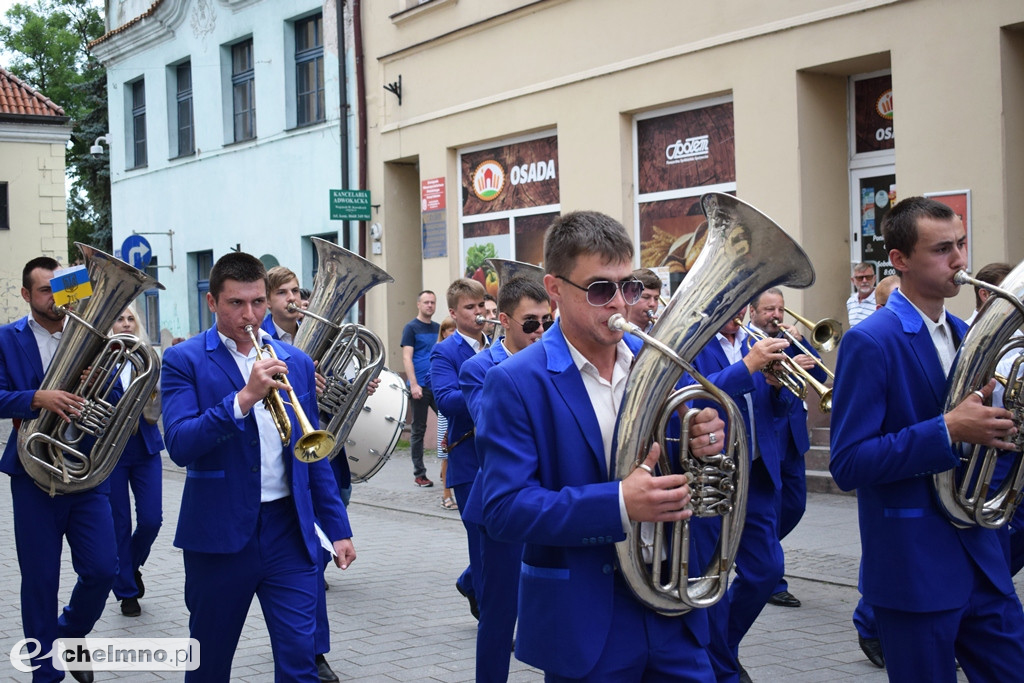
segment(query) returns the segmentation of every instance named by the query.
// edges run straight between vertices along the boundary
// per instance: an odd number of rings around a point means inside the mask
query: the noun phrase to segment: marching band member
[[[777,421],[788,405],[780,392],[778,380],[761,372],[769,363],[782,360],[788,341],[769,337],[753,343],[742,323],[744,312],[742,308],[693,359],[694,368],[702,375],[733,398],[743,416],[751,457],[746,518],[735,562],[735,576],[725,597],[708,610],[711,633],[709,653],[719,683],[743,680],[746,675],[738,660],[739,643],[764,607],[784,570],[784,559],[778,533],[778,503],[782,481],[780,470],[782,453],[777,434]],[[720,520],[699,518],[690,524],[701,558],[711,558],[720,530]]]
[[[450,285],[446,295],[449,313],[456,325],[456,333],[434,346],[430,358],[431,385],[437,410],[448,418],[448,464],[444,486],[453,489],[467,534],[469,557],[469,565],[456,581],[456,589],[469,601],[471,613],[478,617],[477,589],[477,567],[479,563],[479,533],[477,525],[466,521],[465,510],[479,466],[474,437],[474,425],[459,383],[459,372],[466,361],[488,345],[489,341],[483,332],[484,323],[477,322],[477,317],[485,314],[484,286],[475,280],[460,277]]]
[[[158,426],[160,406],[158,388],[139,417],[137,429],[129,438],[116,466],[110,476],[110,504],[113,517],[118,556],[118,572],[113,585],[114,597],[119,600],[122,614],[131,617],[139,616],[141,612],[139,601],[144,595],[145,589],[140,568],[147,560],[162,523],[162,463],[160,455],[165,446]],[[130,305],[117,319],[112,329],[113,334],[129,334],[140,338],[143,343],[149,344],[149,339],[137,316],[134,305]],[[122,388],[128,386],[131,380],[132,366],[126,365],[121,377]],[[129,496],[129,486],[135,501],[135,532],[132,531],[132,508]]]
[[[1011,447],[1006,438],[1015,432],[1009,411],[983,405],[991,394],[994,380],[944,414],[945,383],[957,346],[967,326],[945,310],[944,301],[960,291],[953,278],[966,264],[966,236],[961,220],[949,207],[930,199],[911,197],[897,203],[883,221],[882,230],[891,262],[901,280],[884,307],[848,331],[839,351],[831,439],[831,473],[843,490],[857,489],[862,549],[862,590],[865,602],[873,606],[890,681],[955,682],[957,660],[970,680],[1015,681],[1024,667],[1024,615],[1013,586],[998,531],[976,527],[961,529],[951,524],[937,503],[931,474],[958,466],[959,460],[950,443],[978,443],[1005,449]]]
[[[632,277],[633,243],[620,222],[595,212],[574,212],[557,218],[544,237],[545,287],[560,312],[559,322],[541,340],[492,368],[485,377],[476,439],[484,456],[482,477],[485,527],[498,540],[524,543],[516,658],[544,670],[547,681],[585,680],[714,681],[707,653],[707,620],[703,610],[695,610],[681,617],[665,617],[640,604],[615,568],[614,543],[626,538],[629,521],[675,522],[691,517],[689,488],[683,475],[652,476],[641,467],[619,482],[609,477],[613,432],[631,361],[640,341],[608,329],[607,320],[638,300],[644,286]],[[723,422],[708,408],[693,422],[691,443],[697,456],[720,452]],[[642,466],[656,466],[660,447],[653,445]]]
[[[479,527],[480,551],[478,607],[480,612],[477,639],[476,662],[476,682],[507,681],[517,609],[519,567],[522,557],[522,543],[500,541],[488,534],[483,517],[482,486],[475,482],[463,518]],[[553,323],[548,294],[540,283],[529,278],[519,277],[500,284],[497,298],[500,326],[507,333],[488,348],[469,359],[462,366],[459,375],[462,391],[474,425],[480,421],[481,399],[485,376],[489,369],[539,340],[541,336]],[[485,454],[478,451],[478,457],[482,460]]]
[[[50,283],[59,262],[47,256],[30,260],[24,267],[21,294],[30,307],[30,315],[0,328],[0,417],[13,418],[15,423],[0,462],[0,470],[10,475],[16,546],[21,577],[21,613],[24,636],[39,642],[38,656],[32,659],[34,681],[62,681],[63,673],[56,670],[49,656],[57,638],[84,638],[101,615],[117,569],[117,550],[106,482],[82,492],[49,497],[25,471],[18,457],[18,429],[22,420],[35,419],[41,410],[49,410],[67,421],[80,414],[83,398],[62,390],[39,390],[62,335],[66,319],[56,310]],[[60,611],[58,600],[61,555],[65,538],[70,548],[77,579],[68,604]],[[93,681],[92,671],[71,671],[76,681]]]
[[[344,570],[356,558],[348,519],[328,462],[302,463],[291,455],[300,430],[294,428],[290,445],[284,449],[272,416],[262,403],[269,392],[287,388],[275,376],[285,373],[310,422],[317,423],[313,364],[304,353],[263,336],[279,358],[257,358],[258,352],[245,327],[252,326],[256,334],[267,308],[267,274],[259,260],[248,254],[233,251],[220,258],[211,271],[207,303],[216,317],[216,327],[165,351],[162,379],[164,420],[168,450],[173,461],[188,469],[174,545],[184,550],[185,600],[190,613],[190,633],[203,647],[200,669],[186,673],[186,681],[229,681],[233,654],[253,596],[260,598],[274,653],[276,677],[291,680],[317,681],[314,640],[317,592],[323,590],[320,568],[321,546],[313,525],[316,520],[332,543],[337,565]],[[294,412],[288,407],[287,414],[295,426]]]
[[[655,272],[648,268],[641,268],[633,271],[632,275],[643,283],[644,290],[636,304],[629,306],[627,320],[644,331],[649,331],[653,324],[654,318],[659,306],[662,285],[662,281]]]
[[[778,398],[786,405],[778,425],[781,451],[780,471],[781,483],[778,517],[778,530],[780,542],[794,529],[804,514],[807,499],[805,454],[810,448],[807,424],[807,409],[804,401],[788,390],[780,389]],[[779,337],[783,327],[814,356],[806,354],[794,343],[783,350],[798,365],[816,380],[823,383],[829,378],[817,362],[820,358],[812,346],[804,342],[799,329],[782,323],[785,313],[785,303],[782,291],[777,288],[771,288],[752,300],[750,306],[751,324],[771,337]],[[774,588],[769,599],[770,604],[787,607],[800,607],[800,601],[789,592],[786,580],[783,576]]]

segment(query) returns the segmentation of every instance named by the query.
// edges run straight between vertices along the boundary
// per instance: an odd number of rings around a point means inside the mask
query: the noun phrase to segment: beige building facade
[[[397,282],[369,299],[367,323],[387,338],[389,355],[396,359],[402,325],[415,315],[415,297],[422,288],[437,290],[442,318],[444,291],[455,277],[480,274],[477,262],[489,255],[540,262],[539,240],[551,215],[577,209],[596,209],[618,217],[636,238],[637,265],[661,266],[675,282],[685,273],[687,249],[699,241],[699,195],[709,190],[731,192],[770,216],[806,249],[818,274],[812,289],[787,294],[787,304],[815,320],[826,316],[845,321],[851,263],[870,259],[882,276],[888,269],[877,228],[892,202],[914,194],[937,194],[963,214],[969,225],[972,269],[994,260],[1020,261],[1024,256],[1024,7],[1020,0],[834,0],[683,2],[667,0],[494,0],[484,3],[461,0],[393,0],[362,4],[368,116],[367,167],[384,267]],[[974,306],[966,291],[950,307],[964,317]]]
[[[65,174],[65,151],[71,128],[62,108],[0,67],[0,254],[0,324],[5,324],[25,315],[28,308],[20,293],[23,264],[40,255],[50,256],[65,264],[67,258],[67,228]]]

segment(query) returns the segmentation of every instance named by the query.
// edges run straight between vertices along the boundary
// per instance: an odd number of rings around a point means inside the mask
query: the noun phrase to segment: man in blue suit
[[[324,461],[302,463],[292,455],[299,432],[291,406],[286,411],[293,428],[289,445],[283,446],[273,418],[262,402],[269,392],[286,388],[276,376],[285,374],[311,423],[317,424],[313,362],[298,350],[262,335],[261,344],[270,344],[278,358],[259,355],[246,327],[250,326],[257,335],[267,306],[267,277],[260,260],[238,251],[221,257],[211,271],[207,303],[217,319],[216,327],[165,351],[162,378],[162,398],[167,447],[172,460],[188,469],[174,544],[184,551],[186,605],[190,612],[190,633],[202,647],[200,669],[186,673],[186,681],[228,681],[235,648],[253,596],[260,598],[272,644],[278,679],[317,681],[314,646],[316,596],[323,588],[320,576],[320,544],[314,522],[318,522],[334,549],[338,566],[344,569],[356,558],[347,516],[329,465]]]
[[[690,518],[690,492],[683,475],[650,476],[661,448],[653,445],[648,454],[622,453],[617,457],[642,459],[640,466],[620,482],[611,476],[612,443],[618,409],[638,340],[610,330],[606,322],[638,300],[644,285],[632,277],[633,243],[620,222],[596,212],[576,212],[559,217],[547,230],[544,248],[545,286],[560,315],[559,322],[541,340],[489,370],[485,379],[476,439],[485,463],[481,477],[487,533],[502,541],[525,543],[520,579],[516,658],[544,670],[548,681],[583,680],[714,681],[706,651],[707,621],[702,609],[680,617],[663,617],[637,600],[616,567],[614,543],[625,539],[630,520],[645,522],[674,522]],[[707,409],[691,424],[692,445],[697,456],[720,452],[723,426],[715,411]]]
[[[22,296],[30,307],[30,315],[0,328],[0,417],[13,418],[14,426],[0,462],[0,470],[10,475],[16,547],[21,575],[21,609],[24,637],[38,641],[38,656],[31,660],[34,681],[59,681],[64,674],[56,670],[48,656],[57,638],[83,638],[89,633],[101,615],[117,571],[117,552],[107,482],[87,491],[50,497],[25,471],[18,457],[18,431],[22,421],[36,418],[45,409],[67,421],[80,414],[84,399],[65,390],[39,390],[62,334],[66,320],[55,308],[50,282],[59,264],[50,257],[38,257],[28,262],[23,269]],[[67,605],[60,611],[58,597],[61,554],[66,537],[78,578]],[[77,681],[93,681],[92,671],[71,671]]]
[[[430,371],[433,396],[438,411],[448,419],[448,463],[445,486],[453,490],[467,534],[469,566],[457,579],[456,588],[469,601],[471,614],[479,616],[477,574],[479,562],[480,543],[478,526],[466,520],[465,511],[479,466],[474,437],[474,425],[459,382],[459,373],[463,364],[489,344],[483,332],[484,323],[477,322],[477,317],[485,315],[484,288],[477,280],[461,278],[454,281],[447,290],[446,297],[450,315],[456,324],[456,332],[434,346],[430,356]]]
[[[784,558],[778,534],[778,503],[782,481],[780,471],[782,451],[777,432],[779,420],[784,418],[788,409],[788,402],[776,379],[759,371],[772,362],[782,360],[789,343],[783,339],[769,338],[754,342],[742,322],[744,313],[742,308],[693,359],[695,369],[732,398],[743,416],[750,452],[746,518],[735,562],[735,577],[726,596],[709,610],[711,637],[709,652],[719,683],[742,680],[746,675],[738,661],[738,648],[740,642],[763,608],[784,570]],[[690,525],[699,550],[698,556],[707,559],[713,553],[720,529],[720,519],[700,518]]]
[[[480,542],[479,591],[478,597],[479,615],[476,656],[476,682],[507,681],[517,610],[519,571],[523,547],[521,542],[503,542],[488,534],[483,516],[482,486],[473,485],[463,517],[467,522],[478,526]],[[542,284],[530,278],[518,277],[500,284],[497,301],[500,324],[506,335],[464,363],[459,374],[461,387],[474,424],[480,420],[481,398],[486,374],[489,369],[539,340],[542,334],[553,325],[549,297]],[[482,461],[484,454],[478,451],[478,456]]]
[[[946,378],[966,325],[945,310],[944,301],[960,291],[953,275],[966,266],[966,235],[961,220],[946,205],[922,197],[910,197],[894,205],[881,226],[890,260],[900,277],[899,288],[884,307],[846,333],[837,363],[831,441],[831,473],[843,490],[857,489],[862,553],[862,590],[865,601],[874,608],[889,678],[893,681],[955,682],[957,660],[970,680],[999,681],[1018,680],[1024,668],[1024,615],[1012,583],[998,531],[974,527],[962,530],[952,525],[938,505],[931,475],[958,466],[959,457],[950,444],[965,442],[1008,448],[1007,436],[1016,432],[1008,410],[986,406],[995,381],[943,413]]]
[[[781,482],[778,516],[778,530],[780,542],[794,529],[804,514],[807,496],[805,455],[810,446],[807,425],[807,409],[804,401],[788,390],[780,392],[779,399],[785,403],[785,412],[778,424],[781,452],[780,470]],[[817,381],[823,384],[828,378],[825,372],[816,362],[818,355],[811,345],[805,341],[797,328],[784,324],[785,304],[782,289],[772,287],[764,292],[750,302],[750,324],[771,337],[782,337],[782,327],[805,348],[792,344],[783,351]],[[801,603],[788,589],[788,584],[783,576],[775,587],[769,600],[771,604],[788,607],[800,607]],[[809,395],[812,399],[817,395],[809,389]]]

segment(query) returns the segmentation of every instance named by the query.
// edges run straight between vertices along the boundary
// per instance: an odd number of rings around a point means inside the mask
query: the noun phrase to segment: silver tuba
[[[384,366],[386,354],[383,342],[369,329],[356,323],[344,323],[345,314],[365,293],[378,284],[395,281],[390,275],[375,265],[350,251],[320,238],[311,237],[319,259],[319,269],[315,279],[308,309],[299,311],[305,316],[294,339],[294,345],[318,362],[318,372],[326,378],[327,386],[318,399],[321,428],[334,436],[335,444],[328,457],[333,459],[341,450],[366,400],[368,384],[379,375]]]
[[[662,579],[662,562],[645,562],[639,523],[633,522],[626,539],[615,546],[622,574],[639,601],[653,610],[666,615],[680,615],[693,609],[711,606],[724,595],[744,524],[748,478],[748,447],[742,417],[732,399],[693,370],[691,360],[740,307],[758,293],[778,284],[804,288],[815,282],[814,270],[806,254],[780,227],[756,209],[730,195],[709,192],[700,199],[709,225],[707,243],[648,335],[618,316],[613,316],[608,326],[638,335],[647,343],[636,356],[619,410],[615,439],[615,477],[621,481],[638,466],[655,440],[663,445],[659,471],[672,472],[667,446],[671,418],[686,401],[701,400],[719,404],[727,413],[728,430],[723,454],[699,460],[689,455],[687,424],[696,410],[687,411],[678,444],[681,471],[689,475],[694,516],[721,518],[721,532],[713,560],[708,557],[706,576],[691,577],[689,568],[696,563],[689,556],[689,521],[673,524],[669,577]],[[652,558],[660,558],[667,549],[665,524],[656,524]],[[688,372],[699,384],[675,389],[684,372]]]
[[[543,282],[545,273],[543,268],[537,265],[508,259],[496,258],[490,258],[485,261],[495,270],[498,280],[499,288],[505,282],[517,277],[527,277],[535,280],[543,286]]]
[[[956,283],[974,285],[991,291],[994,295],[989,298],[965,336],[950,372],[944,412],[951,410],[970,394],[984,386],[994,375],[1004,386],[1004,407],[1014,414],[1013,420],[1019,432],[1011,438],[1018,452],[1010,454],[977,444],[953,444],[954,451],[963,454],[961,466],[933,475],[938,501],[954,525],[963,528],[974,526],[997,529],[1009,521],[1021,501],[1024,482],[1024,432],[1024,380],[1019,375],[1024,358],[1024,337],[1014,336],[1024,325],[1024,261],[1013,269],[998,287],[971,278],[962,271],[955,275]],[[999,485],[992,487],[996,465],[1000,457],[1014,459]],[[996,367],[1003,356],[1018,353],[1010,372],[1004,378],[996,375]]]
[[[65,390],[86,399],[81,414],[67,423],[57,414],[43,410],[37,418],[23,422],[18,433],[18,453],[21,464],[37,485],[52,496],[86,491],[102,483],[114,469],[128,439],[136,428],[139,418],[159,379],[160,359],[152,347],[131,335],[106,333],[129,304],[146,290],[163,287],[157,281],[126,263],[92,247],[76,243],[85,259],[93,291],[79,313],[64,309],[69,318],[56,351],[39,390]],[[111,395],[126,364],[132,365],[134,377],[119,400],[113,403]]]

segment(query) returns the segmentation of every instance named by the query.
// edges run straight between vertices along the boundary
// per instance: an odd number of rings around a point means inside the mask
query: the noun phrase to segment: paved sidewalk
[[[414,487],[410,457],[407,451],[397,453],[372,481],[355,487],[349,512],[353,522],[358,559],[347,572],[328,568],[328,603],[332,621],[332,645],[328,659],[343,681],[435,681],[439,683],[472,682],[474,675],[475,622],[464,599],[455,591],[454,580],[467,562],[464,532],[457,513],[440,508],[441,488]],[[740,657],[754,681],[885,681],[885,673],[868,663],[859,649],[850,618],[859,595],[855,589],[859,549],[854,498],[811,493],[807,513],[797,530],[785,541],[791,591],[803,601],[801,609],[767,607],[742,645]],[[182,600],[183,573],[181,553],[172,544],[184,473],[165,458],[164,526],[143,572],[146,586],[142,617],[125,618],[113,598],[92,635],[107,637],[188,637],[188,616]],[[12,531],[9,487],[3,481],[0,492],[0,542],[0,648],[6,653],[22,637],[18,597],[19,576]],[[234,660],[233,681],[273,681],[273,670],[269,644],[258,602],[254,602]],[[513,659],[511,681],[542,681],[541,673]],[[123,678],[138,681],[163,680],[169,676],[107,673],[97,673],[97,681]],[[62,600],[66,600],[74,578],[67,559],[62,574]],[[17,679],[17,672],[0,662],[0,677]],[[437,460],[427,457],[429,476],[438,479]],[[8,425],[2,426],[0,441],[6,440]]]

